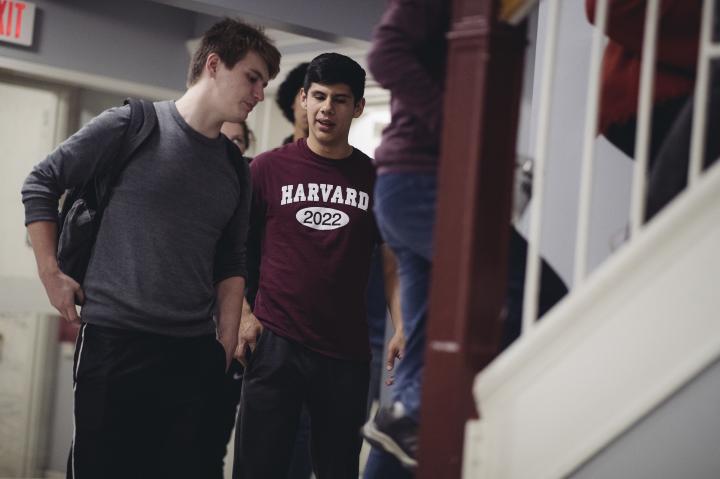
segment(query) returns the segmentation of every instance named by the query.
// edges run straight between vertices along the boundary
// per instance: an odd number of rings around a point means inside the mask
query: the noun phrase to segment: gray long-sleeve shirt
[[[241,183],[229,157],[225,137],[210,139],[193,130],[179,114],[173,102],[157,102],[155,106],[158,118],[157,128],[136,153],[118,180],[105,212],[83,286],[86,298],[81,315],[83,322],[174,336],[194,336],[213,333],[215,328],[212,317],[215,300],[214,283],[230,276],[246,276],[245,249],[251,191],[246,163]],[[64,190],[80,185],[94,173],[97,164],[118,151],[130,116],[130,107],[126,106],[104,112],[63,143],[30,173],[22,189],[27,224],[37,221],[57,221],[58,200]]]

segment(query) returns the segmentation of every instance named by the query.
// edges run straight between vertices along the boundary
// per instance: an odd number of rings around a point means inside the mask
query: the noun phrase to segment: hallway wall
[[[720,361],[716,361],[696,378],[610,445],[572,475],[571,479],[597,479],[631,477],[637,479],[674,478],[713,479],[720,477],[720,456],[717,452],[720,441]]]
[[[151,2],[139,0],[128,0],[121,2],[78,0],[69,1],[35,0],[37,5],[34,46],[28,48],[0,43],[0,68],[4,59],[20,61],[89,74],[174,90],[184,90],[188,59],[185,43],[194,33],[196,18],[195,13]]]

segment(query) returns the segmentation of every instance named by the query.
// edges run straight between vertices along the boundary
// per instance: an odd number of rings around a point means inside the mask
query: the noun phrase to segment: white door
[[[31,249],[27,243],[24,221],[24,212],[20,197],[20,190],[24,180],[34,165],[45,157],[55,146],[60,138],[64,137],[67,129],[67,109],[69,90],[58,87],[44,87],[37,83],[0,78],[0,174],[0,216],[2,220],[2,234],[0,234],[0,276],[11,277],[34,278],[36,274],[35,262]]]
[[[25,179],[34,165],[45,157],[67,133],[68,117],[71,89],[63,87],[47,85],[17,77],[0,77],[0,394],[0,477],[39,477],[44,469],[50,425],[49,416],[49,401],[52,390],[52,374],[55,370],[58,319],[45,313],[52,311],[37,276],[33,253],[27,241],[20,190]]]

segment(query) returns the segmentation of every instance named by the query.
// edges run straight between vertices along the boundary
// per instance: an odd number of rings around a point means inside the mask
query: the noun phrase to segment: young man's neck
[[[316,154],[325,158],[332,159],[338,159],[338,160],[346,158],[352,154],[354,148],[346,141],[341,144],[326,144],[318,142],[316,138],[311,134],[307,139],[307,146]]]
[[[175,103],[177,109],[180,115],[191,128],[206,137],[214,139],[219,136],[223,121],[219,120],[207,107],[210,102],[204,101],[203,94],[199,87],[193,86],[179,99]]]

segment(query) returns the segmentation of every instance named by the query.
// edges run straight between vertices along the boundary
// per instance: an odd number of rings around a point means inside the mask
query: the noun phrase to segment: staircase
[[[720,442],[714,438],[698,438],[687,427],[676,431],[658,429],[662,433],[638,435],[634,432],[656,415],[667,414],[667,403],[683,399],[684,387],[705,379],[700,373],[720,369],[716,363],[720,357],[720,289],[716,281],[720,275],[720,167],[717,163],[700,179],[695,187],[679,196],[630,243],[615,254],[529,333],[523,336],[476,377],[474,395],[480,419],[467,422],[463,474],[464,478],[533,479],[569,477],[680,477],[685,478],[720,477]],[[711,408],[699,421],[717,425],[707,430],[720,432],[720,389],[708,388],[694,402]],[[693,461],[683,462],[683,450],[667,446],[667,435],[686,436],[687,451],[696,451]],[[615,471],[610,475],[590,473],[600,460],[614,460],[615,464],[597,470]],[[642,475],[663,462],[675,467],[677,471]],[[634,443],[621,441],[635,433]]]

